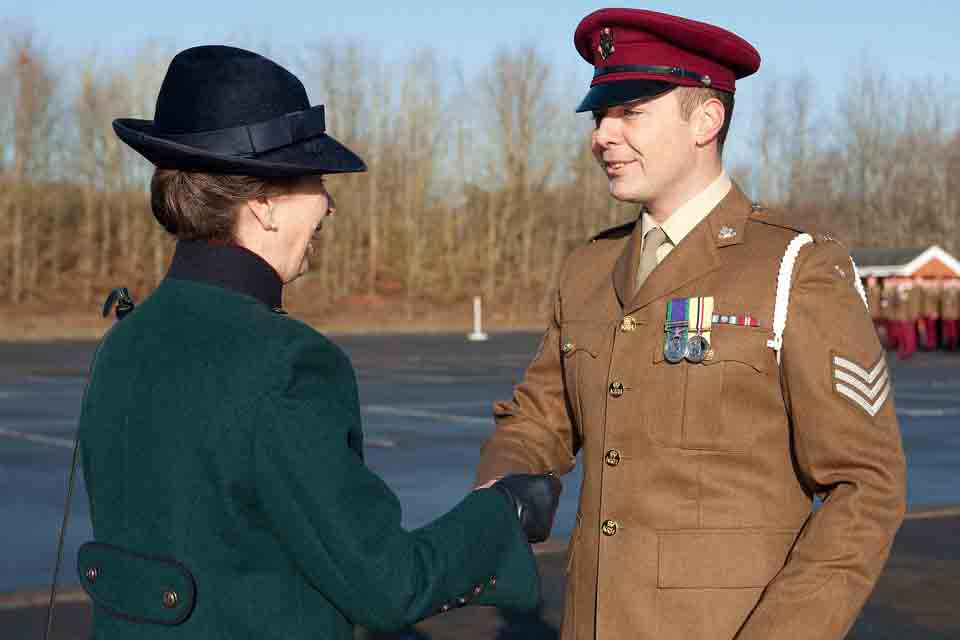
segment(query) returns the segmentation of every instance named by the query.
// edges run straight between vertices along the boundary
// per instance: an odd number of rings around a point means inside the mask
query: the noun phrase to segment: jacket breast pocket
[[[720,327],[713,330],[711,337],[711,347],[702,363],[681,362],[675,365],[664,361],[662,347],[654,352],[657,365],[683,368],[682,375],[677,376],[681,389],[679,395],[683,400],[678,433],[673,429],[674,440],[671,444],[687,449],[731,452],[746,451],[757,437],[757,418],[776,408],[767,406],[773,397],[779,399],[775,356],[766,343],[770,332],[742,327]]]
[[[561,327],[560,353],[565,387],[569,403],[578,427],[582,424],[583,410],[584,387],[599,380],[601,384],[606,380],[605,372],[598,373],[597,368],[606,330],[606,325],[587,322],[566,322]]]

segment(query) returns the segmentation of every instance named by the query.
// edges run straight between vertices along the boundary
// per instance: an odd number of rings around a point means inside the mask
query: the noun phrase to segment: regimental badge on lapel
[[[601,33],[598,48],[598,52],[603,60],[606,61],[615,50],[614,38],[611,29],[608,27],[602,30]]]
[[[834,355],[832,359],[833,385],[836,393],[848,399],[872,417],[880,411],[889,396],[891,389],[888,370],[886,364],[884,354],[881,353],[877,362],[868,369],[846,358]]]
[[[736,229],[732,227],[724,225],[720,228],[718,236],[719,240],[727,240],[736,237],[737,233]]]

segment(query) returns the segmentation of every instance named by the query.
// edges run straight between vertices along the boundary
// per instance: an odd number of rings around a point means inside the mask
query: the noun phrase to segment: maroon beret
[[[657,12],[637,9],[610,8],[596,11],[583,18],[575,31],[574,43],[581,56],[596,67],[591,87],[577,111],[595,110],[660,94],[677,86],[706,87],[733,93],[735,89],[735,80],[756,73],[760,64],[760,56],[756,49],[734,33],[709,24]]]

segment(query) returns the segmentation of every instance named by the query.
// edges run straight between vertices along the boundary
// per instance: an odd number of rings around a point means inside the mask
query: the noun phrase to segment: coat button
[[[457,598],[456,603],[458,607],[462,607],[464,606],[468,603],[468,599],[464,597],[461,597]]]
[[[621,457],[621,453],[616,449],[611,449],[606,453],[605,460],[606,464],[610,466],[616,466],[620,463]]]
[[[561,350],[563,354],[568,354],[575,350],[575,345],[571,342],[566,342],[562,345]]]
[[[91,584],[96,582],[99,576],[99,569],[95,567],[89,567],[85,572],[85,576],[88,582],[92,583]]]
[[[494,577],[491,577],[488,583],[489,587],[493,589],[495,589],[496,588],[497,580],[496,576],[492,576]]]
[[[632,332],[636,329],[637,325],[637,321],[631,316],[626,316],[622,321],[620,327],[621,331],[626,332]]]
[[[179,596],[175,591],[169,590],[163,592],[162,597],[162,602],[164,607],[169,609],[173,609],[177,606],[179,602]]]
[[[609,385],[609,392],[612,397],[619,397],[623,395],[624,391],[624,385],[620,382],[614,382]]]
[[[602,533],[607,536],[612,536],[616,534],[619,527],[618,523],[615,520],[609,519],[603,522],[601,528]]]
[[[449,604],[445,604],[441,606],[440,611],[441,613],[445,613],[449,611],[450,611],[451,607]]]
[[[481,594],[483,590],[483,585],[478,585],[474,587],[473,592],[474,595],[477,596]]]

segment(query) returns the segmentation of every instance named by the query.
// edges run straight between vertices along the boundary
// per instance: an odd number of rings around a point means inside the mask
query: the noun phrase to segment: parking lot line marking
[[[488,426],[492,424],[492,418],[484,418],[412,409],[383,405],[361,405],[361,413],[381,415],[389,415],[403,417],[415,417],[463,424],[480,425]]]
[[[921,409],[916,409],[898,408],[896,411],[897,415],[912,417],[938,417],[955,416],[960,415],[960,408],[943,408]]]
[[[0,437],[4,437],[57,447],[69,449],[73,449],[74,445],[74,441],[68,439],[21,432],[0,427]]]

